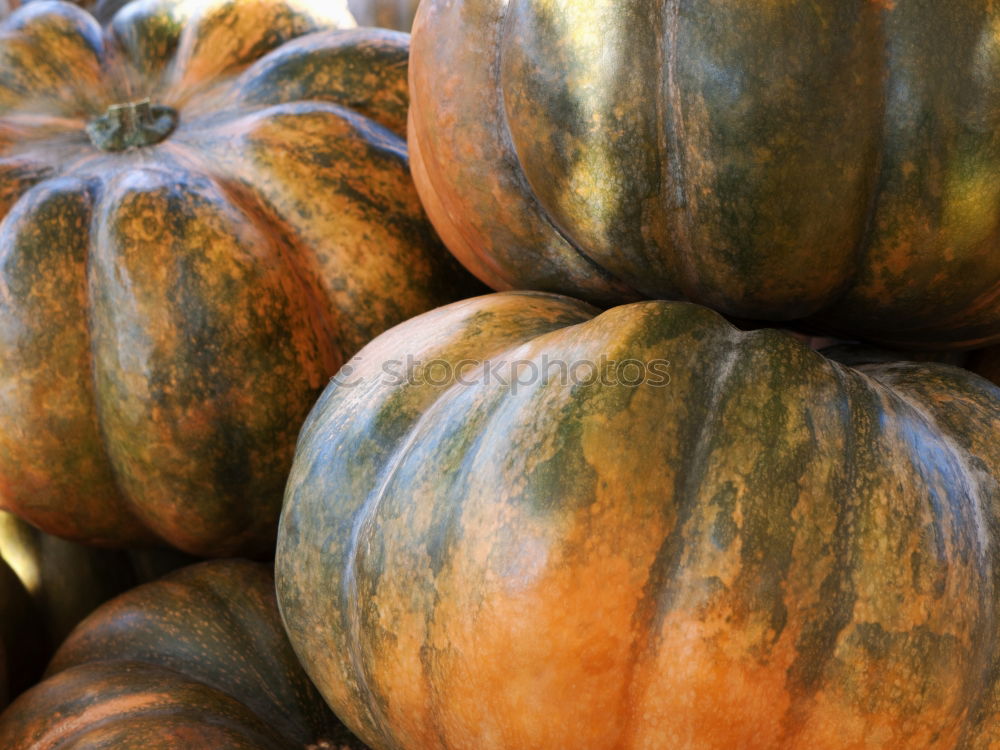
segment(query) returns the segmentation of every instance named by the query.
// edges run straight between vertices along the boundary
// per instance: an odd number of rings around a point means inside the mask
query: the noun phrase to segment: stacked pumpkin
[[[102,27],[79,7],[42,0],[13,14],[0,36],[0,452],[0,503],[52,533],[106,547],[166,544],[200,556],[271,556],[280,508],[274,580],[266,564],[215,560],[135,590],[100,608],[68,637],[41,682],[0,716],[3,747],[322,748],[345,744],[383,750],[853,748],[976,750],[1000,746],[1000,387],[954,362],[995,377],[1000,344],[1000,215],[994,121],[997,11],[985,0],[932,3],[559,0],[421,0],[409,62],[407,35],[353,27],[343,4],[286,0],[136,0]],[[859,342],[817,352],[799,340],[815,333]],[[467,299],[478,287],[451,256],[499,293]]]
[[[0,503],[48,532],[88,543],[119,546],[167,543],[197,556],[269,555],[297,430],[319,392],[343,361],[375,334],[437,304],[461,297],[472,284],[436,239],[423,213],[408,174],[405,144],[407,37],[391,31],[335,29],[354,22],[343,7],[286,0],[230,0],[206,3],[175,0],[140,0],[119,12],[105,32],[88,13],[63,2],[32,3],[7,20],[0,47],[3,221],[0,326]]]
[[[981,346],[1000,341],[1000,209],[994,115],[997,12],[991,3],[741,2],[424,0],[413,31],[409,136],[415,182],[433,223],[454,254],[494,289],[531,289],[460,302],[410,320],[363,348],[346,381],[330,385],[303,429],[285,498],[276,565],[279,600],[292,643],[328,703],[367,744],[385,750],[440,748],[811,748],[991,748],[1000,741],[1000,389],[966,370],[932,361],[900,361],[869,349],[871,364],[842,365],[773,330],[739,331],[766,323],[894,346],[936,350]],[[410,377],[385,377],[385,363],[416,363]]]
[[[481,288],[446,251],[427,222],[410,178],[405,141],[408,36],[379,29],[357,30],[344,2],[296,0],[141,0],[122,8],[105,27],[75,4],[38,0],[14,11],[0,28],[0,455],[0,505],[57,536],[106,547],[171,546],[195,555],[271,557],[285,480],[300,423],[327,381],[358,347],[397,322]],[[132,679],[146,667],[129,667],[119,680],[89,674],[62,679],[63,709],[39,708],[50,741],[67,742],[67,718],[98,694],[136,703],[117,689],[150,692]],[[141,722],[114,732],[71,739],[87,746],[216,746],[217,735],[179,728],[154,740]],[[286,728],[281,702],[253,729],[262,748],[328,741],[329,733]],[[165,636],[129,609],[110,608],[113,638],[137,638],[142,650]],[[233,602],[255,637],[238,645],[244,651],[277,649],[245,601]],[[6,749],[43,740],[18,733],[22,708],[11,708],[2,722]],[[209,719],[210,725],[247,700],[253,715],[263,684],[254,684]],[[184,714],[203,694],[191,686],[172,700]],[[28,714],[49,699],[47,686],[18,702]],[[26,593],[15,586],[5,611],[10,623]],[[231,590],[252,585],[228,568],[221,568]],[[217,677],[221,685],[259,667],[250,664]],[[273,668],[291,676],[299,669],[283,657]],[[295,699],[309,682],[300,672],[293,679]],[[233,599],[201,587],[195,597]],[[115,658],[142,662],[114,645]],[[325,727],[333,717],[310,709]],[[263,577],[253,588],[274,591]],[[204,622],[190,623],[203,636]]]

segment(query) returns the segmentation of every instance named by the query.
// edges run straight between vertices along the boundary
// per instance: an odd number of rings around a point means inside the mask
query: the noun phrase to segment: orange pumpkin
[[[363,746],[347,733],[326,706],[298,664],[283,631],[276,606],[272,573],[267,565],[237,560],[219,560],[188,567],[160,580],[132,590],[105,604],[78,626],[54,656],[45,680],[20,697],[0,717],[0,746],[7,750],[34,750],[53,747],[124,750],[362,750]]]
[[[342,4],[303,0],[142,0],[120,11],[105,32],[87,12],[64,2],[33,3],[18,10],[0,28],[0,452],[0,504],[50,533],[95,544],[125,546],[165,542],[198,556],[268,555],[298,428],[319,391],[344,360],[380,331],[471,288],[471,280],[443,248],[427,222],[410,179],[404,138],[408,36],[383,30],[333,30],[354,23]]]
[[[688,303],[649,301],[599,311],[577,300],[539,293],[515,292],[468,299],[416,317],[381,335],[360,352],[349,378],[332,382],[303,428],[286,494],[275,565],[279,602],[293,646],[313,680],[343,721],[376,750],[547,750],[578,747],[624,750],[986,750],[1000,745],[1000,388],[960,368],[937,363],[896,362],[844,367],[775,330],[739,332],[714,312]]]
[[[422,0],[413,29],[410,144],[415,181],[435,226],[454,253],[494,289],[533,289],[565,293],[606,305],[642,298],[691,300],[737,318],[786,324],[797,321],[843,336],[905,347],[962,348],[1000,342],[1000,156],[997,146],[1000,52],[1000,15],[992,0],[903,1],[899,0],[702,0],[682,3],[673,0]]]

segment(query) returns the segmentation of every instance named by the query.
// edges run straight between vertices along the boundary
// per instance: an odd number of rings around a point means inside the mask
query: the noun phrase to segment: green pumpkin
[[[534,289],[566,293],[603,304],[650,298],[690,299],[737,318],[808,325],[812,328],[909,347],[968,347],[1000,341],[1000,149],[1000,111],[993,105],[1000,93],[1000,9],[990,0],[911,1],[893,0],[423,0],[414,26],[410,76],[412,101],[409,142],[416,184],[433,223],[456,257],[495,289]]]
[[[546,750],[577,747],[672,750],[845,750],[985,750],[1000,744],[1000,388],[967,371],[937,362],[841,366],[777,330],[738,331],[716,313],[686,302],[640,302],[601,312],[573,299],[524,291],[473,298],[419,316],[374,339],[325,391],[301,433],[280,523],[276,570],[279,603],[293,646],[310,676],[344,722],[376,750]]]

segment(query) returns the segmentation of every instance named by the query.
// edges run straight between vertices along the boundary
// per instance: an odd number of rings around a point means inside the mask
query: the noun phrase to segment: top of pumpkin
[[[148,98],[140,101],[110,106],[105,114],[92,120],[87,125],[86,130],[92,144],[103,151],[123,151],[128,149],[153,145],[162,141],[172,133],[177,124],[178,114],[175,109],[163,106],[153,106]]]

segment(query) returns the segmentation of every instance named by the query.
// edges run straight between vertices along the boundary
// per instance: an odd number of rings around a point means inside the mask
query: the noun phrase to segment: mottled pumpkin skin
[[[1000,341],[1000,199],[997,98],[1000,94],[1000,9],[990,0],[941,2],[864,0],[424,0],[413,25],[410,144],[415,180],[432,220],[450,249],[494,289],[524,288],[563,292],[606,304],[646,297],[694,300],[737,318],[808,323],[809,327],[906,346],[957,347]]]
[[[348,8],[360,26],[375,26],[410,32],[420,0],[348,0]]]
[[[1000,388],[962,369],[937,363],[893,363],[851,368],[835,363],[778,331],[739,332],[714,312],[685,302],[639,302],[600,313],[582,302],[554,295],[512,292],[467,300],[424,314],[385,333],[361,351],[350,374],[331,383],[303,428],[285,498],[275,563],[279,603],[295,651],[328,702],[357,735],[377,750],[548,750],[555,748],[642,750],[929,750],[991,748],[1000,743],[1000,596]],[[599,362],[645,362],[647,377],[586,385],[589,370],[579,365],[573,383],[562,383],[558,363]],[[399,378],[408,356],[425,378]],[[445,364],[451,363],[464,382],[447,382]],[[531,381],[528,361],[550,377]]]
[[[336,720],[299,666],[281,626],[270,568],[260,563],[228,560],[193,565],[126,593],[104,605],[78,626],[57,652],[43,682],[20,697],[0,717],[0,745],[7,750],[47,747],[59,742],[59,748],[189,750],[193,748],[273,750],[311,746],[363,748]]]
[[[266,555],[272,549],[281,496],[299,426],[324,385],[345,359],[383,329],[443,302],[461,297],[472,280],[441,246],[426,219],[410,179],[405,145],[407,36],[393,31],[329,29],[354,22],[341,5],[303,0],[142,0],[122,10],[105,32],[81,9],[61,2],[32,2],[0,26],[0,271],[0,504],[52,534],[101,545],[169,544],[199,556]],[[159,143],[115,153],[93,146],[84,128],[115,104],[145,99],[177,110],[177,128]]]

